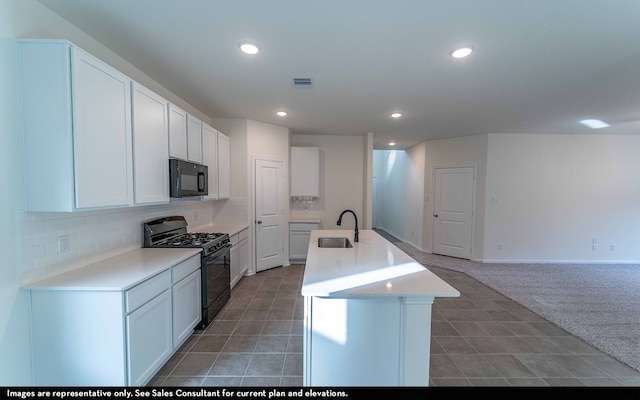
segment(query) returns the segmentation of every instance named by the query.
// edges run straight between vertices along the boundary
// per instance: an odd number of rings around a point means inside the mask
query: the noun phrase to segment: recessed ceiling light
[[[260,52],[260,47],[257,43],[245,41],[238,43],[240,49],[245,53],[250,55],[254,55]]]
[[[276,114],[277,115],[281,117],[284,117],[288,115],[289,114],[285,111],[277,111]]]
[[[456,48],[452,50],[449,54],[453,57],[456,58],[464,58],[470,55],[474,50],[475,49],[471,46],[465,46],[457,48]]]
[[[600,120],[596,119],[585,119],[578,122],[592,129],[598,129],[603,128],[611,126],[610,125]]]
[[[397,144],[394,142],[389,142],[388,145],[390,146],[394,146]]]
[[[402,117],[402,113],[396,112],[393,113],[389,115],[393,118],[397,118],[395,119]]]

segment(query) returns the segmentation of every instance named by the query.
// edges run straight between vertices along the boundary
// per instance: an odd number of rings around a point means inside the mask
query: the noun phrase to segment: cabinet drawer
[[[312,230],[317,230],[320,226],[316,223],[290,223],[290,230],[293,231],[306,231],[308,232]]]
[[[201,258],[199,254],[184,261],[177,265],[172,268],[172,282],[175,284],[201,267]]]
[[[126,313],[130,313],[149,301],[164,291],[170,288],[171,284],[171,272],[168,270],[142,283],[125,292],[125,309]]]

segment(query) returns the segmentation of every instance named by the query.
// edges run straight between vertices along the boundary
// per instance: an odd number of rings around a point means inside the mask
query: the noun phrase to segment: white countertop
[[[312,230],[311,234],[302,288],[302,296],[333,297],[387,296],[404,297],[459,297],[460,293],[454,288],[377,233],[371,230],[360,230],[358,243],[354,243],[354,230]],[[354,248],[318,248],[319,237],[347,237]]]
[[[126,290],[151,277],[162,272],[200,252],[200,248],[186,248],[182,249],[164,248],[141,248],[97,262],[81,268],[23,285],[23,289],[30,290],[82,290],[105,291],[119,291]]]

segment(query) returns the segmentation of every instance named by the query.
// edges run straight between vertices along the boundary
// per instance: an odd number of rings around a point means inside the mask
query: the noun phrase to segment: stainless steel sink
[[[318,248],[352,248],[353,246],[349,240],[345,237],[322,237],[318,239]]]

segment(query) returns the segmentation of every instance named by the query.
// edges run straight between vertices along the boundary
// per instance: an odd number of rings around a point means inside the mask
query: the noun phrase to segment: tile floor
[[[430,269],[461,292],[460,298],[435,299],[432,318],[432,347],[430,381],[431,386],[640,386],[640,373],[610,357],[479,282],[462,273],[443,269]],[[302,386],[302,334],[303,300],[300,294],[304,265],[292,265],[266,271],[242,279],[232,292],[232,298],[206,331],[196,331],[150,382],[149,386]]]

